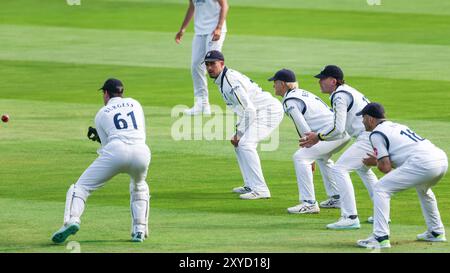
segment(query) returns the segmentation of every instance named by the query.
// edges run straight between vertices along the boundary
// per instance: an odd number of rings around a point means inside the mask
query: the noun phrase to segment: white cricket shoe
[[[372,216],[368,217],[367,222],[371,224],[375,223],[374,222],[374,218],[375,217]],[[391,223],[391,219],[390,220],[389,218],[388,223]]]
[[[211,115],[211,109],[209,104],[205,105],[203,105],[203,110],[202,108],[203,115]]]
[[[331,198],[328,199],[320,203],[320,207],[323,208],[340,208],[340,199],[336,199],[331,197]]]
[[[193,107],[184,111],[184,114],[190,116],[199,115],[203,114],[204,115],[211,115],[211,112],[210,105],[208,104],[203,105],[195,104]]]
[[[78,231],[80,228],[80,227],[79,223],[75,222],[73,223],[69,223],[63,226],[57,231],[52,235],[51,240],[55,243],[60,244],[58,243],[62,243],[71,235],[75,235]]]
[[[302,203],[293,207],[287,208],[288,213],[295,214],[316,214],[320,212],[320,209],[317,202],[313,203],[315,204],[311,204],[309,203],[306,202]]]
[[[232,191],[235,193],[243,194],[248,193],[252,191],[251,188],[250,188],[246,186],[243,186],[234,188],[233,189]]]
[[[133,234],[132,233],[132,237],[131,241],[134,242],[143,242],[145,240],[145,236],[144,232],[137,232]]]
[[[271,196],[269,192],[260,192],[253,191],[243,194],[240,195],[240,198],[246,200],[264,199],[269,199]]]
[[[389,239],[387,238],[380,241],[379,241],[372,235],[366,239],[360,240],[357,241],[357,245],[361,247],[372,249],[391,248],[391,245]]]
[[[438,242],[445,242],[447,241],[445,235],[446,234],[440,234],[432,232],[426,231],[424,233],[420,234],[417,235],[417,240],[421,241]]]
[[[360,222],[358,218],[352,219],[348,217],[342,216],[337,222],[330,224],[327,225],[328,230],[329,229],[340,230],[346,230],[359,229],[360,227]]]

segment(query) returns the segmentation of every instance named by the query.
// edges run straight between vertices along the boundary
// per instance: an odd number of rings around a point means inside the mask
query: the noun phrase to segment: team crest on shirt
[[[294,106],[291,106],[287,108],[286,111],[287,112],[289,112],[294,109]]]
[[[240,86],[235,86],[233,87],[232,87],[229,93],[232,94],[234,93],[232,92],[236,92],[234,91],[240,88]]]

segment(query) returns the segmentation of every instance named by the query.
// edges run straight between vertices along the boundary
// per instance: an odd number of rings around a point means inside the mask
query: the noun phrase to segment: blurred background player
[[[339,195],[334,178],[332,174],[332,169],[334,162],[330,159],[333,154],[339,151],[349,142],[350,138],[349,134],[343,134],[342,138],[332,141],[319,143],[311,148],[301,148],[294,154],[293,158],[297,179],[300,204],[286,209],[290,213],[301,214],[316,213],[320,212],[319,204],[316,200],[313,179],[313,172],[311,166],[315,160],[319,166],[326,192],[330,198],[320,203],[320,207],[329,208],[339,208]],[[282,102],[285,112],[294,122],[298,134],[300,138],[307,132],[318,131],[330,127],[333,123],[333,113],[329,107],[320,98],[305,90],[299,89],[295,74],[292,70],[282,69],[277,72],[268,81],[274,81],[275,94],[284,98]]]
[[[424,233],[417,235],[417,239],[421,241],[440,242],[446,241],[444,228],[437,205],[436,197],[431,189],[445,174],[448,168],[448,160],[446,154],[428,140],[418,135],[405,125],[391,122],[386,120],[383,106],[377,103],[369,103],[358,115],[363,115],[363,122],[367,131],[371,132],[370,139],[374,153],[368,153],[368,158],[364,159],[364,164],[371,166],[377,166],[380,171],[386,174],[374,186],[373,190],[374,212],[374,219],[373,234],[368,238],[357,242],[358,246],[369,248],[390,248],[389,233],[390,198],[394,194],[415,186],[420,201],[427,228]]]
[[[216,50],[221,51],[227,30],[226,23],[226,18],[228,11],[228,4],[227,0],[189,0],[189,6],[181,27],[175,38],[176,43],[180,43],[187,27],[194,15],[194,28],[195,34],[192,43],[192,55],[191,68],[194,92],[194,106],[184,112],[187,115],[210,114],[211,112],[209,103],[206,70],[203,60],[207,52],[211,50]]]
[[[354,189],[349,173],[355,170],[361,178],[367,189],[371,198],[373,196],[372,192],[373,184],[377,182],[377,178],[371,168],[363,164],[363,160],[367,153],[373,152],[369,139],[369,133],[365,131],[362,121],[362,117],[355,115],[360,111],[369,103],[363,94],[345,83],[343,71],[337,66],[333,65],[328,65],[315,77],[319,79],[320,88],[323,93],[330,94],[330,99],[334,114],[334,121],[332,125],[319,131],[306,133],[301,142],[301,147],[311,147],[320,141],[332,141],[341,138],[346,132],[356,140],[340,157],[333,167],[333,175],[336,181],[340,197],[341,213],[341,218],[336,222],[326,226],[330,229],[360,229],[360,222],[357,213]]]
[[[214,50],[207,53],[205,57],[205,62],[209,76],[214,79],[215,85],[216,83],[225,103],[229,107],[237,114],[239,120],[236,126],[236,134],[232,137],[231,142],[235,148],[237,158],[244,180],[244,186],[235,188],[234,187],[233,192],[240,193],[240,199],[253,199],[270,198],[271,194],[263,176],[260,160],[256,149],[259,142],[269,136],[278,126],[282,120],[283,116],[283,109],[281,103],[269,93],[264,91],[255,83],[247,77],[237,71],[227,68],[224,64],[224,57],[221,52]]]
[[[132,241],[141,242],[148,236],[149,194],[149,187],[145,181],[151,157],[150,150],[146,143],[145,119],[143,109],[139,102],[131,98],[123,98],[124,87],[121,81],[116,79],[108,79],[101,88],[105,106],[99,110],[95,118],[96,129],[89,127],[88,137],[101,143],[101,147],[98,151],[99,157],[88,167],[75,184],[72,184],[67,192],[63,226],[52,236],[52,241],[56,243],[63,243],[69,235],[75,234],[79,230],[82,216],[87,199],[92,192],[105,185],[106,182],[119,173],[127,173],[130,177],[130,201],[132,220]]]

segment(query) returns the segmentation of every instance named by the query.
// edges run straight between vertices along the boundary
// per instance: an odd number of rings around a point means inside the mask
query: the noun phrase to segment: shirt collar
[[[115,103],[121,99],[123,98],[119,97],[112,97],[114,98],[110,98],[107,104],[108,105],[114,103]]]
[[[221,73],[218,76],[214,81],[214,83],[218,85],[218,86],[222,86],[223,82],[223,79],[225,75],[228,70],[229,69],[225,66]]]

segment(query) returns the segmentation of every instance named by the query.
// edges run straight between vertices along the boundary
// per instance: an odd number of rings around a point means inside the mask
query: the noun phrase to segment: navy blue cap
[[[381,104],[374,102],[367,104],[360,112],[356,113],[356,116],[367,115],[371,116],[372,117],[380,119],[384,119],[385,117],[385,112],[384,108]]]
[[[117,79],[113,78],[108,78],[103,85],[99,90],[102,90],[107,91],[111,93],[121,93],[124,91],[124,87],[121,81]]]
[[[204,62],[209,62],[220,61],[218,60],[224,61],[224,57],[223,55],[220,51],[216,50],[212,50],[208,52],[207,53],[204,59]]]
[[[328,65],[324,67],[324,68],[320,73],[314,76],[316,78],[322,79],[330,77],[332,77],[338,80],[343,80],[344,78],[344,74],[340,67],[339,67],[335,65]]]
[[[296,82],[296,77],[294,72],[288,69],[282,69],[278,71],[277,71],[274,76],[268,79],[268,81],[272,81],[279,80],[285,82]]]

